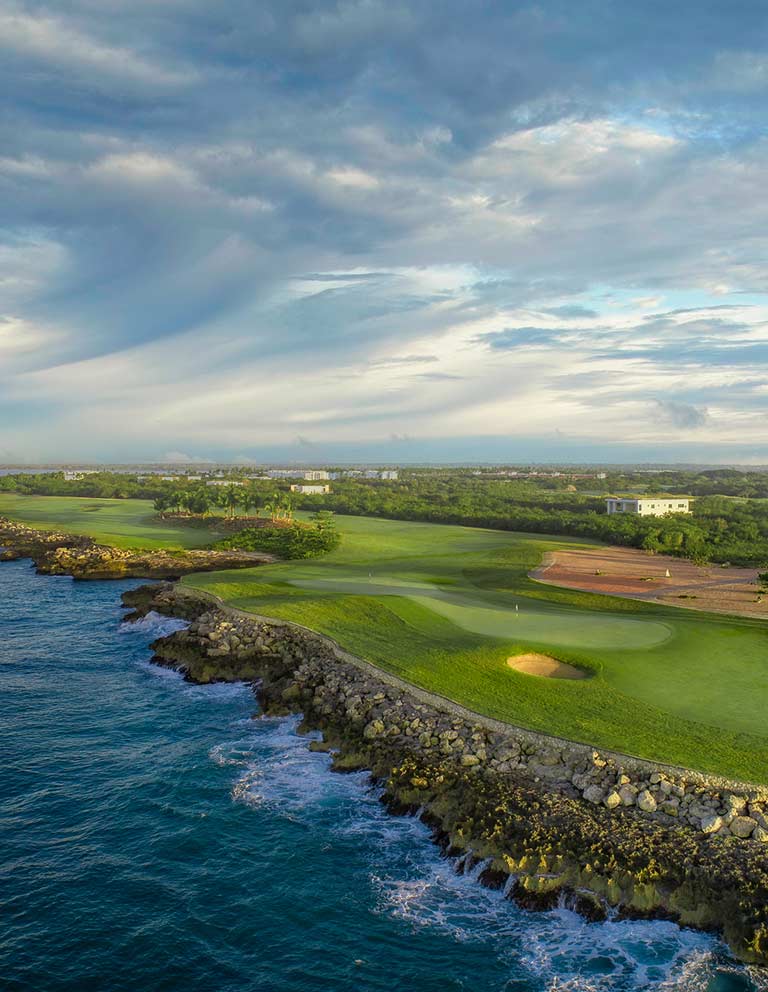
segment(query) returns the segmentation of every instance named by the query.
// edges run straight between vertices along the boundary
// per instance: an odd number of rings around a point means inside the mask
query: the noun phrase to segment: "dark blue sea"
[[[179,622],[153,617],[133,626],[121,624],[119,593],[136,582],[73,583],[69,578],[36,577],[28,561],[0,565],[0,901],[0,988],[6,992],[390,992],[527,992],[531,990],[683,990],[730,992],[761,988],[761,977],[732,962],[718,940],[664,923],[588,923],[564,909],[542,914],[527,914],[441,859],[419,821],[386,815],[364,774],[333,775],[326,755],[309,753],[294,719],[261,719],[249,686],[194,687],[150,663],[149,641]]]

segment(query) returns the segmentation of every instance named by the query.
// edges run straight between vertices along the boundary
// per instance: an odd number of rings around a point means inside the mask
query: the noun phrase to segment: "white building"
[[[330,477],[329,472],[324,470],[307,470],[302,473],[303,479],[309,481],[317,481],[328,480]]]
[[[291,492],[302,494],[325,494],[330,492],[330,485],[310,485],[292,484],[290,488]]]
[[[63,477],[65,481],[78,481],[89,475],[98,474],[98,470],[65,470],[63,473]]]
[[[690,513],[690,499],[668,496],[650,496],[639,498],[606,498],[606,506],[608,514],[624,513],[645,516],[660,516],[670,513]]]
[[[395,480],[398,478],[398,472],[395,470],[366,470],[361,474],[366,478],[370,479]],[[360,473],[347,472],[348,475],[359,475]]]

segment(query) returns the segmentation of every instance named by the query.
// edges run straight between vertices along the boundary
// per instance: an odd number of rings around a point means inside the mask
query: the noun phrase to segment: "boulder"
[[[621,801],[624,806],[632,806],[635,804],[637,796],[637,788],[629,784],[624,784],[618,791]]]
[[[721,830],[724,825],[724,821],[722,817],[718,815],[711,815],[702,820],[701,825],[702,832],[706,834],[712,834]]]
[[[594,804],[602,804],[604,797],[604,792],[598,785],[591,785],[584,790],[583,797],[588,801]]]
[[[636,801],[637,807],[643,811],[649,813],[655,812],[657,808],[657,802],[653,795],[646,789],[638,794]]]
[[[746,816],[737,816],[729,823],[729,829],[734,836],[745,839],[750,837],[758,826],[757,821],[750,817]]]

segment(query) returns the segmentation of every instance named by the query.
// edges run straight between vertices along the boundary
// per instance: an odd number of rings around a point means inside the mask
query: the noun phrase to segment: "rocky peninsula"
[[[134,620],[153,611],[190,620],[188,628],[153,642],[156,663],[182,671],[189,680],[201,683],[241,680],[254,682],[266,714],[302,713],[304,730],[321,730],[324,739],[309,746],[332,751],[335,770],[368,769],[385,786],[384,799],[392,813],[416,813],[432,827],[435,841],[462,866],[484,861],[480,880],[530,909],[546,909],[563,902],[595,921],[608,916],[669,918],[685,926],[721,931],[737,958],[768,965],[768,792],[764,789],[607,752],[520,729],[476,715],[447,700],[416,689],[350,655],[329,639],[295,625],[228,610],[210,597],[165,583],[133,590],[122,597]]]
[[[101,544],[86,536],[36,529],[0,516],[0,561],[31,557],[39,574],[70,575],[79,580],[128,578],[169,579],[196,572],[252,567],[276,561],[274,556],[262,553],[232,550],[127,550]]]

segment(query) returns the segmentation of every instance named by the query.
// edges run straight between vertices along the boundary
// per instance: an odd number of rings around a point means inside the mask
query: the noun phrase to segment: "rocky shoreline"
[[[127,550],[99,544],[87,536],[35,529],[0,516],[0,561],[31,558],[39,574],[70,575],[79,580],[113,579],[124,578],[170,579],[197,572],[254,567],[276,561],[272,555],[254,552],[211,550]]]
[[[445,853],[487,862],[479,879],[530,909],[547,909],[563,901],[592,920],[614,912],[626,917],[667,918],[686,926],[720,931],[739,959],[768,966],[768,794],[766,790],[596,750],[484,719],[449,702],[411,687],[342,651],[329,639],[292,624],[246,615],[222,607],[211,598],[167,583],[134,589],[122,597],[134,620],[153,611],[190,620],[188,628],[153,642],[156,663],[182,671],[189,680],[201,683],[241,680],[255,682],[263,710],[270,714],[302,713],[304,730],[321,730],[324,741],[309,746],[332,751],[335,771],[367,769],[385,785],[385,801],[393,813],[420,813]]]

